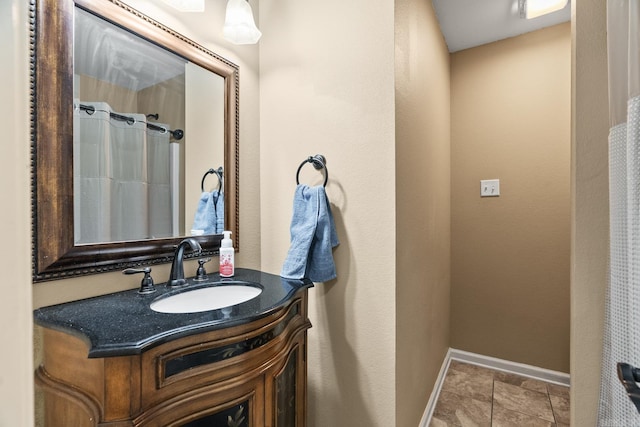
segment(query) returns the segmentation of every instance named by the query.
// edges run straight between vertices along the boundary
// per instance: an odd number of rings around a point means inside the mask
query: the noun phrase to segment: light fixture
[[[167,4],[182,12],[203,12],[205,9],[205,5],[204,0],[162,0]]]
[[[519,0],[520,16],[522,18],[531,19],[563,9],[567,4],[569,0]]]
[[[229,0],[227,5],[225,22],[223,30],[223,35],[225,39],[235,44],[254,44],[258,42],[262,34],[256,26],[251,7],[247,0]]]

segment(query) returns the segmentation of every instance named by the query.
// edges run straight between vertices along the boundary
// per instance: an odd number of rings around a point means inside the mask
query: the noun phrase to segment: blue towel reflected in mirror
[[[198,235],[221,234],[224,230],[224,194],[215,190],[211,192],[202,192],[194,218],[191,234]]]

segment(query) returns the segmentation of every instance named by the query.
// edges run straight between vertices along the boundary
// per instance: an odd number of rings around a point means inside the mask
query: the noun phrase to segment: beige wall
[[[396,189],[396,382],[396,426],[418,426],[449,346],[450,276],[450,107],[449,54],[443,38],[431,3],[420,0],[396,0]]]
[[[564,372],[569,372],[570,138],[570,24],[566,23],[539,31],[453,54],[451,60],[452,132],[451,170],[452,174],[452,238],[451,347],[458,349]],[[493,198],[480,198],[480,179],[500,179],[501,196]]]
[[[185,78],[186,82],[185,95],[187,122],[186,126],[189,131],[188,139],[181,146],[184,150],[184,159],[189,168],[184,168],[185,182],[192,183],[185,187],[184,196],[186,201],[185,216],[183,226],[186,233],[190,234],[193,227],[194,218],[202,192],[201,186],[203,174],[210,169],[224,166],[224,132],[225,124],[224,119],[226,106],[224,102],[211,103],[211,99],[224,100],[224,80],[218,76],[211,78],[211,73],[197,65],[191,63],[186,66]],[[204,187],[206,191],[213,191],[221,183],[215,174],[209,174],[205,180]]]
[[[608,240],[608,112],[606,34],[606,2],[598,0],[580,0],[572,2],[572,239],[571,302],[571,418],[573,426],[596,426],[600,381],[605,292],[607,280]]]
[[[4,345],[0,357],[0,426],[33,426],[33,397],[31,288],[29,176],[30,165],[29,152],[29,133],[28,26],[28,2],[13,0],[0,2],[0,50],[3,59],[0,63],[0,82],[3,101],[0,105],[0,128],[3,132],[2,151],[0,158],[0,183],[3,208],[0,212],[0,233],[4,240],[0,254],[0,263],[2,295],[0,299],[0,341]]]
[[[107,103],[115,112],[138,112],[138,93],[130,89],[107,82],[103,80],[99,80],[87,75],[81,74],[74,74],[74,97],[82,101],[88,101],[92,102],[97,101],[102,101]]]
[[[296,0],[261,0],[260,21],[264,35],[260,42],[261,124],[262,268],[268,272],[279,273],[289,245],[289,229],[296,170],[301,161],[318,152],[325,155],[330,176],[327,192],[331,202],[341,243],[334,253],[338,274],[337,280],[319,284],[310,293],[309,311],[313,327],[309,332],[308,359],[309,427],[344,426],[395,426],[395,279],[396,271],[395,248],[394,61],[394,1],[334,0],[300,2]],[[308,165],[300,176],[303,183],[320,183],[320,175]]]

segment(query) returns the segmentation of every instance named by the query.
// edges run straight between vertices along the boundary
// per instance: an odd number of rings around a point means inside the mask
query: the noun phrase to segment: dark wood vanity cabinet
[[[48,328],[44,329],[43,363],[36,372],[36,381],[44,396],[45,427],[119,426],[258,427],[305,427],[306,405],[306,331],[310,326],[307,316],[307,290],[298,293],[288,305],[249,323],[172,339],[136,355],[95,358],[87,358],[87,344],[74,335]]]

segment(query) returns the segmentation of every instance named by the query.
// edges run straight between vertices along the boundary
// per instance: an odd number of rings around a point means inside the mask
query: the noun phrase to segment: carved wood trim
[[[91,396],[85,393],[80,389],[71,384],[61,380],[52,378],[43,366],[39,366],[35,373],[35,384],[41,388],[44,392],[59,396],[66,400],[71,402],[81,409],[90,417],[97,422],[101,419],[102,409],[100,403]]]

